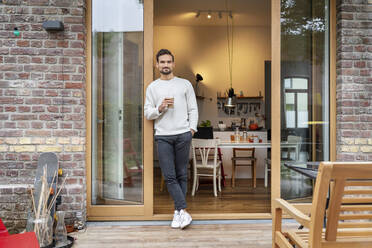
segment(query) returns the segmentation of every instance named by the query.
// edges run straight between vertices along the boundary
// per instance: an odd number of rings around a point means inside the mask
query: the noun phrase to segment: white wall
[[[227,42],[226,27],[220,26],[216,27],[194,26],[154,26],[154,55],[160,48],[166,48],[172,51],[175,56],[176,66],[175,75],[185,78],[194,83],[195,73],[200,73],[204,78],[201,89],[206,99],[202,100],[198,100],[200,121],[208,119],[212,121],[212,125],[217,126],[218,120],[223,120],[227,118],[218,117],[216,98],[217,91],[224,93],[229,87],[228,47]],[[233,87],[238,94],[242,89],[245,96],[258,96],[260,91],[264,96],[264,60],[270,60],[271,50],[270,28],[266,27],[250,27],[234,27],[233,81]],[[155,70],[155,79],[159,76],[158,72]],[[231,124],[228,120],[226,124]]]

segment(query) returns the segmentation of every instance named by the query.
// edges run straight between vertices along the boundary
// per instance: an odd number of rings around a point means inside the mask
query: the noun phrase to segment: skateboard
[[[39,200],[41,189],[41,178],[44,172],[44,168],[46,168],[47,181],[50,186],[50,194],[48,200],[48,206],[54,195],[58,192],[56,190],[58,179],[58,175],[60,174],[58,170],[58,159],[55,153],[47,152],[40,155],[38,160],[36,172],[34,186],[34,198],[36,208],[39,204]],[[52,219],[54,219],[54,216],[56,205],[55,201],[50,212]]]

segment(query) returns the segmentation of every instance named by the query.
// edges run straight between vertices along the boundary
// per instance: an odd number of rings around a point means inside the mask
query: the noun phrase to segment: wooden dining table
[[[246,141],[235,141],[225,140],[221,140],[218,146],[218,147],[223,148],[271,148],[271,142],[269,143],[254,143]],[[298,143],[281,142],[280,146],[282,147],[280,148],[292,148],[296,150],[296,154],[297,153],[298,145]]]
[[[226,148],[249,148],[266,149],[271,148],[271,142],[259,142],[239,141],[224,140],[220,139],[218,146],[219,149]],[[298,143],[281,142],[281,148],[285,148],[294,149],[297,155],[298,153]],[[221,167],[222,173],[222,178],[223,184],[225,187],[225,180],[224,169],[222,165]]]

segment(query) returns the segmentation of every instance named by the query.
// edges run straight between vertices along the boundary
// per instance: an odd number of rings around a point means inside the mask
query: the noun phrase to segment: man
[[[156,66],[160,73],[160,78],[152,82],[147,89],[144,110],[145,117],[149,120],[155,120],[155,141],[157,145],[159,164],[169,192],[174,201],[175,209],[173,220],[171,224],[171,228],[185,228],[191,223],[192,219],[190,215],[186,212],[187,172],[187,165],[189,161],[189,154],[191,139],[197,129],[198,113],[196,100],[193,88],[190,81],[174,76],[173,71],[175,65],[173,53],[166,49],[161,49],[156,56],[157,61]]]

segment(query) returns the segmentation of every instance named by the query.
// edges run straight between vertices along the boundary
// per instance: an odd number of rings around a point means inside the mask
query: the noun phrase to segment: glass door
[[[92,0],[91,5],[92,22],[91,27],[91,88],[90,92],[91,102],[91,152],[90,184],[88,190],[88,217],[111,219],[121,219],[126,216],[140,216],[145,214],[144,173],[144,160],[143,141],[144,125],[142,109],[143,109],[144,67],[144,5],[142,1],[126,0],[115,0],[111,1],[97,0]]]
[[[280,154],[281,198],[301,202],[311,202],[314,179],[298,170],[294,170],[292,166],[309,169],[315,169],[317,161],[328,161],[330,157],[330,141],[329,136],[330,104],[329,93],[330,79],[329,74],[330,66],[329,61],[330,51],[329,46],[330,42],[329,37],[330,24],[329,17],[329,1],[319,0],[281,0],[280,13],[281,24],[280,33],[280,66],[281,78],[280,82],[281,104]]]

